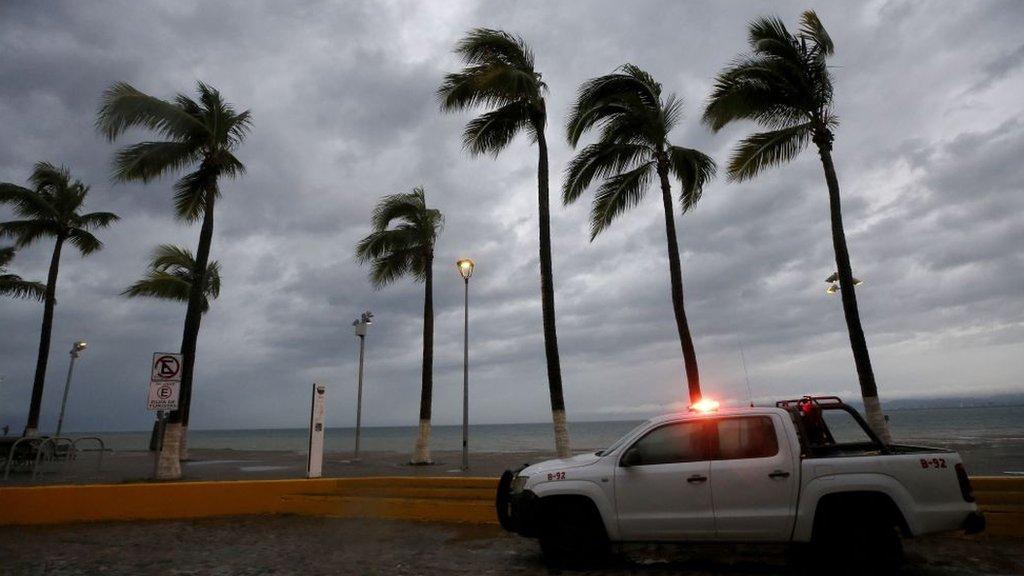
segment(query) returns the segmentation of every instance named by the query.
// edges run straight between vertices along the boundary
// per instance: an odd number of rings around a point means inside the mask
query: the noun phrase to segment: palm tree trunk
[[[419,424],[419,433],[411,463],[419,465],[431,464],[429,445],[432,405],[432,382],[434,318],[432,296],[432,268],[433,256],[429,255],[427,259],[424,294],[423,325],[423,345],[421,398]]]
[[[56,302],[56,284],[58,275],[60,259],[64,237],[59,235],[56,240],[50,264],[44,300],[44,310],[39,347],[28,416],[23,436],[36,436],[38,432],[38,427],[51,339],[53,319]]]
[[[196,265],[185,318],[181,350],[183,361],[178,410],[171,411],[165,428],[163,445],[157,466],[156,476],[160,479],[181,478],[180,460],[187,458],[187,443],[186,436],[188,423],[197,343],[202,315],[203,288],[205,284],[205,275],[209,259],[214,223],[214,210],[215,184],[212,190],[208,191],[199,241],[196,253]]]
[[[865,408],[866,419],[877,435],[887,444],[892,442],[879,401],[877,389],[865,336],[860,320],[852,272],[843,224],[840,193],[837,176],[831,155],[832,145],[832,135],[828,130],[816,132],[814,137],[824,169],[829,195],[832,235],[844,313]]]
[[[670,272],[672,302],[684,363],[690,402],[695,403],[701,399],[699,374],[695,350],[684,307],[684,295],[681,274],[681,264],[674,220],[674,204],[672,199],[667,158],[659,157],[657,167],[662,191]]]
[[[427,273],[423,290],[423,368],[420,374],[423,380],[420,390],[420,434],[416,440],[416,447],[411,464],[430,464],[434,462],[430,459],[430,414],[433,401],[434,387],[434,258],[432,254],[427,257]]]
[[[535,122],[539,151],[538,174],[539,234],[539,256],[541,271],[541,288],[543,327],[549,389],[554,429],[556,453],[559,458],[566,458],[572,455],[567,426],[556,329],[550,230],[548,153],[543,119]]]

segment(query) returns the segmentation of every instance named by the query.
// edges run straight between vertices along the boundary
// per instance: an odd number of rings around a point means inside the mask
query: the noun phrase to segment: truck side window
[[[716,422],[718,442],[717,459],[724,460],[771,457],[778,453],[778,443],[775,428],[769,416],[752,416],[750,417],[722,418]]]
[[[694,421],[665,425],[650,432],[634,444],[632,448],[637,449],[641,455],[639,465],[646,465],[689,462],[706,460],[706,438],[704,432],[704,421]]]

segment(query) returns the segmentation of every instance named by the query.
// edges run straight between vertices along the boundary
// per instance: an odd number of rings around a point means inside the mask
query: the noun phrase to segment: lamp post
[[[462,455],[462,471],[469,471],[468,444],[468,311],[469,295],[468,288],[469,280],[473,273],[475,265],[474,261],[465,257],[457,262],[457,268],[464,281],[464,367],[463,422]]]
[[[69,392],[75,361],[79,356],[87,347],[87,342],[83,341],[76,341],[70,351],[70,362],[62,399],[57,427],[55,436],[59,437],[61,433],[65,412],[66,404]]]
[[[364,360],[365,338],[368,326],[372,324],[373,313],[369,311],[365,311],[360,318],[353,321],[354,331],[360,342],[358,372],[357,405],[357,417],[355,439],[354,461],[358,462],[360,458],[361,418],[361,407],[363,384],[363,374]]]

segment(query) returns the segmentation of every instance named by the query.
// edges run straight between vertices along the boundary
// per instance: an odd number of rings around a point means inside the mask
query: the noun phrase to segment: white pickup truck
[[[503,473],[496,499],[499,522],[507,530],[539,539],[545,558],[559,564],[587,564],[602,558],[614,542],[682,542],[813,543],[812,555],[841,545],[847,560],[890,567],[902,557],[901,538],[957,529],[972,533],[985,529],[959,454],[943,449],[883,444],[856,410],[834,397],[807,397],[779,402],[776,406],[722,409],[707,401],[685,413],[662,416],[645,422],[602,451],[539,463]]]

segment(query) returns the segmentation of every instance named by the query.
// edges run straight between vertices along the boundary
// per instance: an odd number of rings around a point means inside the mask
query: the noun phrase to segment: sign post
[[[154,353],[151,368],[151,378],[147,403],[147,410],[165,411],[174,410],[178,408],[182,363],[182,355],[175,353]]]
[[[326,386],[314,382],[312,396],[308,454],[307,465],[307,478],[318,478],[322,476],[323,453]]]

